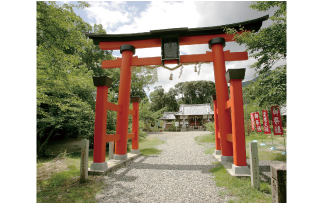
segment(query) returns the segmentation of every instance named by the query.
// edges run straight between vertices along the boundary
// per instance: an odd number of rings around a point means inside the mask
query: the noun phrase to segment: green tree
[[[193,81],[181,82],[175,85],[175,89],[177,90],[177,93],[181,95],[181,102],[178,103],[187,104],[199,104],[212,103],[212,99],[211,98],[213,94],[216,94],[215,87],[215,83],[211,81],[201,80],[199,81]]]
[[[90,64],[98,64],[95,59],[91,62],[85,58],[87,49],[94,48],[92,41],[85,36],[83,32],[88,32],[92,30],[92,26],[82,21],[82,19],[73,12],[73,7],[82,8],[90,6],[83,2],[75,6],[71,4],[58,5],[54,2],[46,2],[38,1],[37,4],[37,152],[38,156],[44,155],[44,149],[46,144],[51,140],[67,138],[73,138],[81,135],[87,138],[93,138],[94,113],[95,105],[95,95],[96,89],[93,85],[92,77],[95,71],[88,67],[87,62]]]
[[[44,149],[46,145],[50,141],[81,136],[93,141],[95,109],[96,88],[93,84],[92,76],[108,75],[113,81],[113,85],[109,90],[108,98],[110,102],[118,103],[120,68],[110,69],[101,69],[101,61],[113,59],[112,51],[102,51],[98,45],[94,45],[92,40],[83,33],[87,32],[102,33],[106,33],[101,24],[92,26],[84,21],[74,13],[73,8],[82,8],[89,7],[89,4],[80,1],[78,5],[66,4],[61,6],[53,2],[48,2],[38,1],[37,4],[37,152],[38,156],[44,155]],[[142,70],[142,78],[137,75],[139,68],[136,68],[132,75],[132,81],[131,96],[140,96],[145,99],[144,88],[154,83],[158,79],[152,77],[153,71]],[[107,133],[115,133],[117,112],[112,111],[107,111]]]
[[[150,93],[150,96],[149,96],[151,103],[151,110],[155,112],[165,107],[165,103],[164,88],[163,90],[162,86],[156,86],[155,88],[154,86],[154,91]]]
[[[154,71],[149,69],[137,67],[132,73],[131,81],[131,85],[130,96],[140,96],[142,100],[143,99],[147,96],[145,91],[144,88],[149,88],[150,85],[154,84],[157,80],[157,75],[154,79],[153,74]],[[108,76],[112,79],[113,79],[112,85],[110,90],[115,92],[116,96],[114,97],[116,102],[118,101],[118,97],[120,80],[120,68],[116,68],[112,69],[104,69],[109,71],[107,71],[107,76]]]
[[[177,90],[173,88],[169,88],[171,89],[166,93],[164,95],[164,99],[166,107],[166,112],[178,112],[179,108],[179,105],[176,99],[177,94]]]
[[[247,50],[250,54],[251,57],[257,60],[254,64],[249,66],[255,70],[259,76],[258,80],[245,87],[243,91],[245,96],[246,101],[252,104],[256,104],[261,107],[269,107],[269,105],[282,105],[286,104],[286,65],[280,65],[275,68],[272,67],[280,60],[285,60],[287,55],[286,44],[286,1],[259,1],[251,4],[250,8],[260,11],[266,11],[274,7],[278,8],[270,18],[273,22],[273,24],[266,28],[261,29],[257,32],[245,32],[240,34],[235,29],[227,28],[224,30],[229,34],[234,34],[235,41],[240,45],[245,45]],[[244,32],[244,27],[240,29]]]
[[[253,83],[247,86],[243,89],[245,97],[250,103],[253,103],[260,107],[269,108],[275,105],[286,105],[286,95],[287,97],[286,88],[286,65],[276,68],[276,69],[260,75],[258,79]]]
[[[82,63],[84,63],[88,69],[92,70],[95,77],[96,76],[102,76],[107,75],[105,76],[109,76],[113,75],[111,74],[117,71],[114,70],[110,71],[110,70],[101,68],[101,61],[106,60],[111,60],[115,59],[112,55],[112,50],[101,50],[99,46],[100,45],[93,45],[92,40],[88,40],[87,44],[80,56],[81,56]],[[101,24],[97,25],[98,24],[94,24],[92,32],[95,33],[105,34],[106,32],[103,28]]]

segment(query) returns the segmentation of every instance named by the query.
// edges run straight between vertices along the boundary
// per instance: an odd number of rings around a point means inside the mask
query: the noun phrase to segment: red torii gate
[[[242,85],[241,81],[244,79],[245,69],[229,69],[226,73],[225,61],[236,61],[247,60],[248,56],[247,52],[237,52],[223,51],[226,42],[234,41],[232,35],[224,34],[223,27],[239,29],[242,25],[247,31],[259,31],[263,21],[267,20],[269,16],[267,15],[257,19],[233,24],[214,27],[207,27],[191,29],[185,28],[158,30],[154,30],[146,33],[128,34],[85,34],[90,38],[103,50],[115,50],[120,49],[122,57],[115,60],[110,60],[102,61],[102,69],[116,68],[121,67],[118,105],[107,102],[107,97],[108,89],[111,85],[111,80],[107,77],[94,77],[94,85],[97,86],[97,96],[95,117],[94,154],[91,170],[96,171],[103,171],[107,170],[108,166],[105,158],[106,142],[115,141],[115,152],[114,159],[119,160],[127,160],[127,139],[132,139],[132,149],[131,153],[135,153],[139,154],[138,143],[138,104],[140,101],[140,97],[132,98],[133,106],[133,110],[129,110],[131,79],[131,66],[159,65],[188,63],[209,62],[213,62],[214,68],[216,95],[213,95],[214,104],[215,134],[215,151],[216,155],[221,155],[221,161],[228,162],[233,162],[232,168],[233,174],[249,174],[246,162],[244,119],[242,92]],[[180,55],[179,49],[179,45],[208,44],[212,51],[205,54],[185,55]],[[151,47],[161,47],[162,51],[162,57],[156,57],[140,58],[133,56],[136,48],[148,48]],[[106,135],[107,109],[109,109],[117,112],[117,117],[116,134],[112,135]],[[133,114],[133,132],[128,135],[128,116]],[[230,91],[231,99],[229,99],[227,83],[230,83]]]

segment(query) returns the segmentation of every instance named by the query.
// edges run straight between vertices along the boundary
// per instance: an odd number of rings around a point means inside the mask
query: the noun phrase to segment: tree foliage
[[[169,112],[177,112],[179,109],[179,105],[176,99],[176,97],[178,94],[176,89],[172,88],[170,88],[170,90],[166,93],[164,95],[164,99],[166,107],[166,111]]]
[[[280,65],[274,68],[274,65],[281,60],[285,60],[287,55],[286,44],[286,1],[259,1],[251,4],[249,8],[261,11],[266,11],[273,7],[277,8],[273,16],[269,17],[274,23],[268,27],[260,29],[258,32],[247,32],[239,33],[235,29],[227,28],[226,31],[229,34],[234,34],[234,38],[239,45],[245,45],[247,50],[250,54],[251,57],[257,60],[254,64],[249,66],[249,67],[254,69],[259,77],[256,82],[253,82],[243,89],[245,101],[263,107],[269,107],[269,105],[282,105],[286,104],[286,65]],[[244,32],[244,27],[240,29]]]
[[[155,86],[154,89],[154,91],[150,93],[150,95],[151,107],[152,111],[157,111],[165,107],[166,105],[165,99],[165,95],[164,90],[162,86]]]
[[[67,138],[74,138],[80,136],[93,140],[95,108],[96,88],[93,84],[92,76],[109,76],[113,81],[113,86],[109,90],[108,98],[110,102],[118,103],[120,68],[110,69],[101,69],[101,61],[113,59],[112,51],[104,51],[100,49],[98,45],[94,45],[92,40],[87,37],[84,33],[106,33],[102,26],[95,24],[93,27],[84,21],[74,13],[73,8],[83,8],[91,6],[84,2],[80,2],[76,5],[70,4],[57,5],[55,2],[48,2],[38,1],[37,4],[37,107],[37,152],[38,156],[44,155],[44,150],[45,146],[49,141]],[[136,75],[138,67],[132,76],[131,96],[139,96],[145,98],[144,86],[147,87],[157,80],[152,78],[152,71],[142,70],[142,78]],[[107,133],[115,133],[116,125],[116,112],[112,111],[107,111]]]
[[[43,2],[39,1],[37,4],[37,143],[38,155],[44,155],[44,147],[50,140],[65,137],[69,137],[81,135],[88,136],[92,134],[89,128],[93,125],[94,117],[94,95],[95,89],[92,82],[93,71],[88,69],[82,61],[81,57],[85,47],[89,47],[91,43],[82,32],[91,30],[91,26],[86,23],[72,11],[72,5],[66,4],[62,6],[55,5],[55,2]],[[78,5],[82,7],[89,6],[83,3]]]
[[[245,97],[250,103],[254,103],[260,107],[269,108],[274,105],[286,105],[286,98],[287,94],[286,89],[286,70],[285,66],[281,66],[283,67],[278,67],[274,70],[260,75],[258,79],[253,83],[247,86],[243,89]]]
[[[260,29],[258,33],[252,32],[247,32],[239,33],[235,29],[227,28],[226,31],[229,34],[234,34],[234,38],[236,42],[240,45],[244,44],[251,55],[249,56],[258,60],[258,61],[249,67],[254,69],[259,74],[265,73],[270,70],[277,61],[285,59],[287,55],[286,44],[286,1],[261,1],[250,4],[250,8],[260,11],[266,11],[273,7],[278,7],[274,15],[269,18],[273,21],[273,24],[266,28]],[[240,29],[244,32],[244,26]]]
[[[162,110],[166,112],[178,112],[180,104],[199,104],[212,103],[212,94],[216,94],[215,89],[215,83],[211,81],[200,80],[202,81],[195,81],[181,82],[177,84],[173,87],[167,92],[165,92],[162,86],[158,86],[154,87],[154,91],[150,93],[150,100],[151,102],[150,109],[155,112],[160,111],[160,117],[163,115]]]
[[[181,103],[184,104],[202,104],[209,103],[213,100],[211,99],[213,94],[216,94],[215,87],[215,83],[211,81],[201,80],[199,81],[193,81],[181,82],[175,85],[175,88],[180,95],[181,97]]]

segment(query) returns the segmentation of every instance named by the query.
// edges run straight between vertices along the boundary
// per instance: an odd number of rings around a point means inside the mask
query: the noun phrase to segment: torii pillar
[[[225,75],[226,71],[225,66],[225,58],[224,54],[223,47],[225,47],[225,39],[221,37],[217,37],[209,40],[209,48],[212,49],[212,54],[213,60],[215,81],[215,85],[217,100],[218,118],[219,128],[219,132],[221,148],[221,162],[228,162],[233,163],[233,145],[231,141],[227,141],[226,135],[232,133],[231,122],[231,114],[229,110],[226,110],[226,104],[229,99],[227,82]]]
[[[120,52],[122,56],[120,75],[119,93],[118,100],[118,104],[121,108],[121,112],[117,112],[117,117],[116,134],[120,134],[120,139],[116,142],[114,160],[127,160],[127,139],[128,131],[129,109],[130,96],[131,82],[131,68],[133,55],[135,54],[135,47],[131,45],[125,44],[120,47]]]

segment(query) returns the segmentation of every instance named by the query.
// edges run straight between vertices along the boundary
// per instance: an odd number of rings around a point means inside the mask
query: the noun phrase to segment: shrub
[[[176,131],[176,129],[175,122],[172,122],[172,131]]]
[[[208,123],[205,123],[204,125],[208,131],[212,132],[216,132],[215,131],[214,123],[212,122]]]

